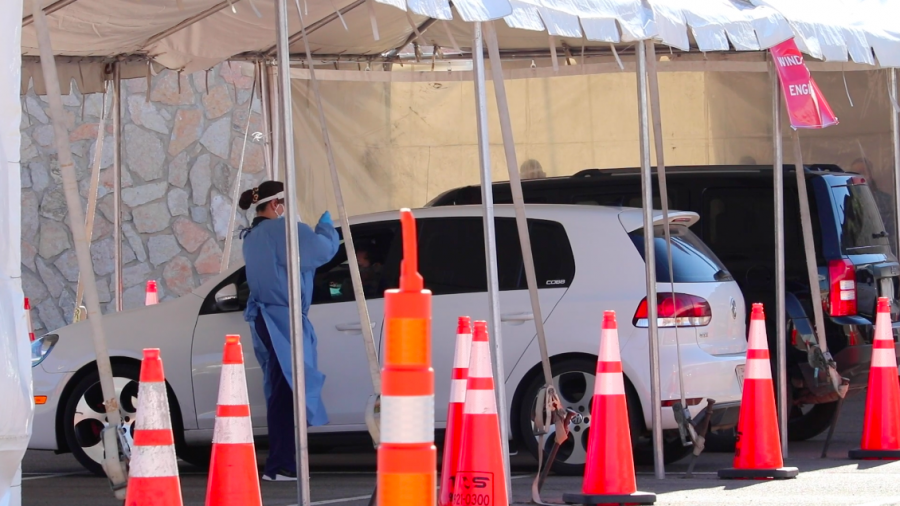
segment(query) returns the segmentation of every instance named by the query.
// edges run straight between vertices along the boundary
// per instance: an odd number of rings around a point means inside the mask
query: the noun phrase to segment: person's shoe
[[[297,481],[297,476],[296,472],[289,471],[284,469],[279,469],[273,476],[268,473],[264,473],[262,477],[264,481],[276,482],[293,481]]]

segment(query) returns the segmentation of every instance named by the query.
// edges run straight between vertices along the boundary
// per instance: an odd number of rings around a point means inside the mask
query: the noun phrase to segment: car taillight
[[[658,327],[696,327],[709,325],[711,319],[711,309],[709,303],[703,298],[691,295],[678,293],[674,294],[657,294],[657,307]],[[647,301],[645,297],[639,305],[633,319],[633,326],[645,328],[648,326],[648,314]]]
[[[830,293],[829,299],[830,305],[829,311],[831,316],[847,316],[857,314],[856,274],[854,265],[848,259],[842,259],[829,261]]]

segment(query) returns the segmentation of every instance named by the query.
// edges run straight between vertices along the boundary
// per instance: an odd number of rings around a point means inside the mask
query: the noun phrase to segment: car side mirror
[[[225,312],[234,312],[240,310],[240,306],[237,293],[237,287],[233,284],[229,284],[217,292],[215,300],[218,310]]]

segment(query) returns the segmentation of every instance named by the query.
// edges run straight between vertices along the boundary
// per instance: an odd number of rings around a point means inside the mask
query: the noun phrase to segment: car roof
[[[604,218],[617,221],[628,233],[643,227],[643,211],[639,208],[553,204],[526,204],[527,216],[531,218],[544,219],[559,219],[565,215],[590,217],[594,220]],[[483,209],[481,204],[411,209],[415,218],[420,219],[451,217],[483,217]],[[191,292],[204,298],[214,286],[244,266],[244,261],[234,263],[226,272],[210,278]],[[349,217],[351,225],[399,220],[399,211],[388,211]],[[698,220],[699,216],[692,212],[671,210],[669,214],[670,222],[690,226]],[[510,218],[515,216],[515,207],[509,203],[494,206],[495,217]],[[653,214],[654,223],[659,223],[662,218],[662,212],[654,209]]]
[[[559,188],[569,187],[574,183],[613,179],[617,177],[635,177],[640,175],[641,167],[623,167],[621,168],[594,168],[582,170],[571,175],[522,180],[523,187]],[[743,175],[756,176],[770,176],[773,171],[772,165],[682,165],[678,166],[666,166],[666,174],[678,178],[691,175],[706,175],[715,174],[739,176]],[[805,164],[805,173],[811,176],[842,175],[852,175],[837,165],[831,164]],[[453,188],[443,192],[430,201],[426,206],[430,206],[447,196],[459,192],[477,190],[481,185],[469,185]],[[503,187],[509,185],[509,180],[492,182],[492,187]],[[786,173],[792,173],[795,169],[794,164],[784,164],[783,168]],[[655,165],[651,170],[656,171]]]

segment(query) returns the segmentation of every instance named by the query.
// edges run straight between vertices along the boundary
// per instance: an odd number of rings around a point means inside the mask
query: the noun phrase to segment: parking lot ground
[[[857,397],[847,401],[827,459],[820,458],[825,435],[803,442],[792,442],[786,465],[798,467],[802,473],[797,479],[781,481],[726,481],[717,479],[716,470],[731,466],[731,452],[703,453],[697,461],[692,479],[683,478],[690,459],[684,459],[666,467],[666,480],[656,480],[651,466],[638,468],[638,489],[656,493],[658,505],[685,506],[718,505],[900,506],[900,462],[847,460],[847,452],[858,445],[862,427],[864,397]],[[106,480],[86,473],[71,456],[33,451],[27,454],[23,464],[23,506],[120,506],[109,490]],[[375,482],[375,452],[315,454],[310,456],[312,505],[366,506]],[[188,506],[204,506],[207,478],[206,472],[182,462],[180,467],[184,504]],[[514,502],[524,505],[530,501],[530,489],[536,467],[531,456],[517,455],[512,457]],[[267,483],[261,484],[265,506],[285,506],[298,504],[296,483]],[[581,477],[550,476],[542,493],[544,501],[560,503],[563,492],[579,492],[581,485]],[[265,457],[265,451],[259,451],[258,458],[261,463]]]

